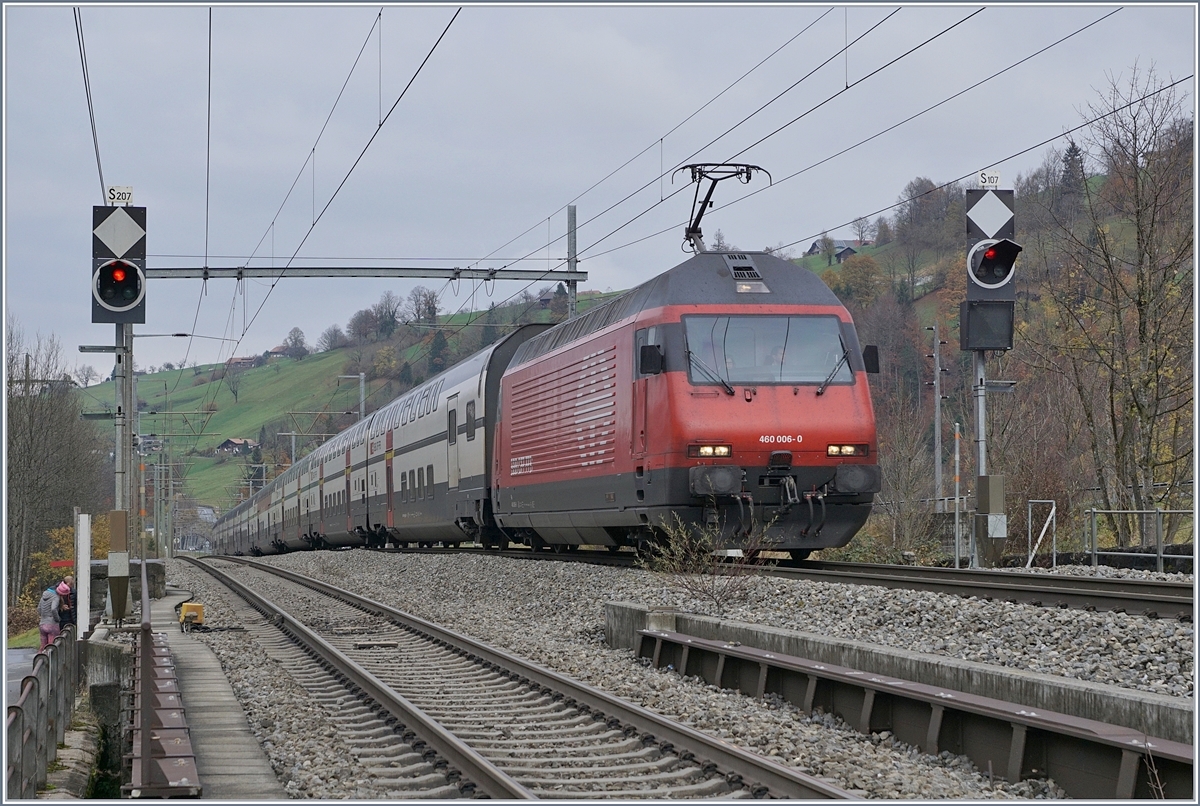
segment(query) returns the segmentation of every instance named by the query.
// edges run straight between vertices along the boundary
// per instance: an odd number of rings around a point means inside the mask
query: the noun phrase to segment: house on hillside
[[[253,440],[246,438],[229,438],[216,447],[214,455],[220,455],[224,454],[233,455],[243,455],[250,454],[255,449],[259,447],[259,443]]]
[[[230,357],[225,363],[226,369],[249,369],[255,366],[256,357]]]
[[[857,253],[858,249],[871,243],[857,240],[849,240],[833,239],[832,241],[835,261],[840,264],[847,258]],[[806,256],[818,255],[822,253],[820,240],[813,242],[809,249],[803,254]]]
[[[271,358],[283,357],[287,356],[288,348],[282,344],[271,349],[269,352]]]

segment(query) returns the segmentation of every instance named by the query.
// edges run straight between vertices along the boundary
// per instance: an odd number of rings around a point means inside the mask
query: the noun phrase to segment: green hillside
[[[296,456],[303,457],[327,438],[315,434],[338,432],[358,420],[359,380],[337,376],[366,372],[366,412],[380,408],[428,375],[429,331],[412,331],[407,339],[380,340],[312,354],[300,359],[273,356],[262,366],[243,370],[236,399],[220,365],[205,365],[138,375],[139,433],[151,440],[162,440],[163,450],[146,450],[147,478],[152,478],[151,464],[172,461],[176,478],[184,477],[184,494],[201,504],[209,504],[223,511],[236,502],[237,491],[247,491],[248,463],[260,458],[269,480],[290,464],[292,438],[286,431],[315,436],[296,436]],[[440,317],[437,324],[448,333],[447,365],[455,362],[479,349],[479,327],[457,330],[470,319],[481,321],[482,313],[461,313]],[[506,333],[517,315],[522,323],[555,321],[551,309],[524,305],[502,309],[497,325]],[[377,372],[371,362],[375,352],[387,346],[395,350],[397,367],[405,362],[412,363],[412,383],[403,383],[396,372]],[[90,411],[111,410],[115,404],[114,384],[109,381],[84,389],[84,408]],[[217,447],[230,438],[249,439],[263,443],[258,457],[216,454]],[[580,296],[577,307],[581,312],[616,295],[612,293]]]

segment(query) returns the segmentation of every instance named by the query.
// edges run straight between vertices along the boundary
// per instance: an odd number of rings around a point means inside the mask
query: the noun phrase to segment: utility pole
[[[344,378],[351,379],[357,378],[359,381],[359,421],[363,420],[365,415],[365,373],[360,372],[358,375],[342,375],[336,376],[340,379]]]
[[[961,548],[960,503],[961,498],[960,487],[960,446],[961,438],[960,423],[955,422],[954,427],[954,488],[955,492],[954,515],[955,561],[955,569],[960,568]]]
[[[931,327],[925,327],[933,332],[933,353],[928,356],[934,359],[933,381],[926,384],[934,387],[934,450],[935,464],[934,468],[935,512],[945,513],[945,503],[943,495],[942,473],[941,416],[941,401],[946,398],[941,391],[941,374],[948,371],[941,366],[940,359],[940,346],[947,343],[939,339],[939,328],[937,322]]]
[[[576,205],[567,205],[567,235],[568,271],[574,275],[577,270],[576,211]],[[568,310],[567,319],[574,319],[577,315],[577,280],[567,280],[566,284],[568,295]]]

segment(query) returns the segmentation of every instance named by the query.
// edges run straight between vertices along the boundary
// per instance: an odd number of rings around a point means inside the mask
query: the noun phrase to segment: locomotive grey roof
[[[804,268],[764,252],[703,252],[581,316],[563,323],[523,344],[519,349],[510,366],[516,366],[642,311],[672,305],[720,304],[752,307],[764,304],[825,305],[841,307],[841,302],[817,275]],[[770,293],[737,293],[738,281],[762,282]]]

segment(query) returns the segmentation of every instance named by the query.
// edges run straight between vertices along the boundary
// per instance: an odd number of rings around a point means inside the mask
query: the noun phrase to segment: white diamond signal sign
[[[966,211],[968,240],[972,242],[985,239],[1013,238],[1015,234],[1014,207],[1013,190],[987,190],[971,189],[966,191]]]
[[[93,233],[100,243],[111,255],[94,254],[94,257],[107,257],[120,258],[125,256],[141,241],[141,255],[130,255],[135,258],[144,259],[145,217],[145,208],[123,207],[94,207],[94,221],[103,216],[94,226]],[[98,248],[94,242],[94,252]]]

